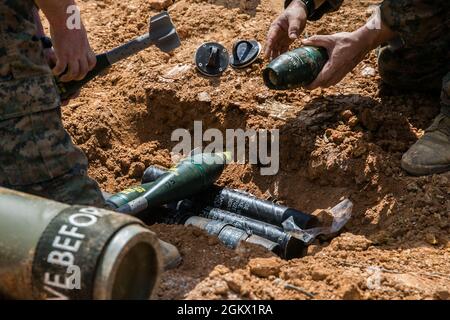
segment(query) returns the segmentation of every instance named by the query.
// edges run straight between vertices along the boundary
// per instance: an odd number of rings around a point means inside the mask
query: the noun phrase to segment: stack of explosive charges
[[[231,248],[236,248],[242,240],[262,246],[283,258],[290,259],[304,256],[306,248],[306,243],[284,231],[282,223],[291,216],[298,227],[305,230],[318,226],[318,220],[315,216],[265,200],[261,200],[250,194],[239,191],[213,185],[205,191],[183,200],[165,206],[166,210],[152,221],[160,223],[192,225],[202,229],[210,234],[218,237],[221,242]],[[150,183],[167,173],[167,169],[151,166],[143,173],[142,184]]]
[[[218,237],[221,242],[231,248],[235,248],[243,241],[260,245],[286,259],[298,258],[304,255],[307,247],[317,236],[333,234],[340,230],[351,216],[352,203],[347,199],[333,208],[330,215],[331,227],[326,227],[322,220],[314,215],[258,198],[248,193],[219,186],[214,184],[222,173],[229,159],[229,153],[205,154],[194,154],[178,163],[175,167],[168,169],[151,166],[145,170],[141,185],[129,188],[108,198],[107,203],[111,209],[121,213],[138,216],[147,222],[156,223],[191,225],[201,228],[210,234]]]

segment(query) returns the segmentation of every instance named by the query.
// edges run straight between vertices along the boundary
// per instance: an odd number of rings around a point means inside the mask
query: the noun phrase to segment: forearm
[[[308,20],[313,21],[319,20],[323,15],[329,12],[338,10],[342,4],[344,0],[312,0],[314,1],[308,0],[285,0],[285,9],[289,5],[294,1],[302,2],[306,4],[308,16]]]
[[[314,2],[314,8],[316,9],[320,7],[326,0],[316,0],[312,1]],[[285,7],[289,6],[291,2],[295,1],[299,1],[303,3],[303,1],[301,0],[285,0]]]
[[[75,0],[35,0],[35,2],[43,12],[48,20],[51,26],[55,27],[59,27],[66,26],[67,16],[68,18],[67,8],[70,6],[75,5]]]

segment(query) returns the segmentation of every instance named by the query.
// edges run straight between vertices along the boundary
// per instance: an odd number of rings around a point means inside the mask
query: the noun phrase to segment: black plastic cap
[[[250,65],[255,62],[261,52],[261,46],[259,42],[255,40],[240,40],[235,43],[233,47],[233,52],[230,58],[230,63],[233,68],[244,68]]]
[[[213,42],[209,42],[201,45],[197,50],[195,56],[195,62],[197,69],[201,74],[212,77],[219,76],[226,70],[229,64],[229,57],[227,49],[222,46],[221,44]]]

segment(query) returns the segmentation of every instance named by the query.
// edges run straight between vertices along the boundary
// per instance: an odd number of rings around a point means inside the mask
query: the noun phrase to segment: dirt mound
[[[158,234],[161,239],[176,245],[183,257],[183,262],[180,267],[165,273],[158,297],[164,299],[182,299],[186,293],[192,290],[205,278],[209,276],[217,276],[225,274],[233,270],[245,267],[251,258],[260,257],[269,257],[273,255],[261,247],[242,244],[237,250],[232,250],[221,245],[217,237],[209,236],[199,229],[189,226],[187,227],[179,225],[154,225],[150,228]],[[223,290],[223,286],[215,285],[207,289],[208,294],[226,297],[229,289]]]
[[[268,27],[281,8],[281,1],[265,1],[179,0],[168,8],[184,44],[169,55],[152,48],[118,64],[84,89],[81,96],[63,110],[65,123],[74,140],[86,153],[90,161],[90,174],[110,193],[138,182],[144,168],[152,164],[170,166],[170,149],[177,143],[170,140],[172,131],[178,127],[192,130],[195,119],[203,122],[203,129],[280,128],[280,173],[275,176],[261,176],[257,166],[231,165],[221,177],[220,184],[240,189],[310,212],[335,205],[342,197],[348,197],[355,203],[354,214],[343,233],[329,243],[314,243],[307,257],[286,262],[272,257],[258,248],[245,246],[237,251],[228,250],[212,238],[190,228],[159,225],[152,228],[165,240],[172,242],[180,248],[185,262],[177,269],[166,273],[160,292],[161,298],[230,298],[303,299],[320,298],[343,299],[426,298],[447,299],[450,291],[450,246],[448,241],[450,204],[450,174],[418,178],[407,176],[400,168],[401,155],[423,132],[439,109],[439,97],[416,94],[409,95],[384,92],[377,73],[376,56],[372,53],[336,87],[326,89],[273,92],[263,85],[261,70],[267,62],[260,59],[252,67],[242,70],[228,69],[221,78],[213,79],[200,76],[193,68],[193,53],[203,41],[218,41],[230,49],[236,39],[255,38],[264,43]],[[148,18],[155,13],[147,0],[120,1],[116,0],[90,1],[79,1],[94,50],[101,52],[146,32]],[[366,7],[376,1],[353,2],[348,0],[340,11],[307,26],[307,35],[354,30],[367,18]]]

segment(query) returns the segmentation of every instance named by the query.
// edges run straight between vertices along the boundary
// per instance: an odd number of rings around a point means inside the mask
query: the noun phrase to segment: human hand
[[[50,68],[54,68],[57,60],[56,55],[53,49],[54,48],[45,48],[44,51],[44,55]],[[79,91],[73,95],[69,97],[69,98],[62,101],[61,102],[62,106],[63,106],[67,105],[70,101],[70,100],[78,97],[79,95]]]
[[[307,10],[305,4],[301,1],[296,0],[291,2],[287,9],[272,23],[268,33],[265,54],[266,58],[274,58],[287,51],[292,42],[298,38],[304,30],[307,20]]]
[[[80,80],[84,78],[89,71],[93,69],[96,63],[96,57],[90,46],[84,26],[79,29],[75,29],[69,30],[65,25],[53,26],[51,24],[51,33],[56,61],[53,69],[53,73],[55,76],[59,76],[59,80],[63,82],[68,82],[74,80]]]
[[[329,59],[315,80],[305,88],[311,90],[320,87],[326,88],[334,85],[341,81],[345,76],[348,73],[353,70],[356,65],[363,60],[366,55],[372,48],[372,42],[361,36],[357,29],[357,31],[351,33],[345,32],[329,35],[316,35],[304,40],[302,45],[322,47],[326,48],[328,53]]]
[[[48,65],[52,69],[55,67],[56,63],[57,60],[56,55],[53,48],[44,48],[44,55]]]

